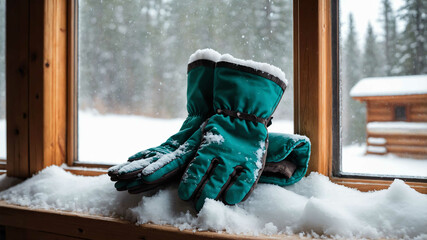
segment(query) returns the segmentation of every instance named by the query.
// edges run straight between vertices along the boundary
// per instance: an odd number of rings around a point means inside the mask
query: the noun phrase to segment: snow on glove
[[[285,186],[293,184],[299,181],[306,173],[310,156],[311,144],[308,138],[304,136],[294,134],[274,133],[269,133],[269,144],[266,163],[262,174],[259,181],[261,183],[270,183],[282,186]]]
[[[128,162],[114,166],[109,169],[108,173],[112,181],[123,180],[127,180],[131,181],[141,176],[142,171],[149,166],[161,159],[183,151],[185,143],[200,127],[205,120],[212,114],[212,89],[215,63],[221,55],[212,49],[203,49],[195,52],[190,57],[187,74],[187,110],[189,115],[184,122],[178,133],[172,136],[164,143],[157,147],[151,148],[137,153],[129,158]],[[150,183],[145,186],[141,186],[140,191],[148,190],[155,187],[161,182],[163,182],[170,178],[172,175],[162,171],[159,175],[164,175],[162,179],[157,179],[156,183]],[[115,185],[118,190],[127,190],[127,181],[120,181]],[[154,166],[157,166],[161,163],[158,163]]]
[[[281,99],[286,87],[285,74],[279,69],[268,64],[241,60],[228,55],[222,55],[215,68],[214,91],[213,104],[216,114],[211,117],[202,131],[203,135],[201,144],[194,158],[189,164],[182,178],[177,192],[182,200],[194,200],[196,210],[200,210],[206,198],[221,200],[227,204],[236,204],[246,199],[254,188],[262,172],[264,166],[268,144],[268,135],[266,126]]]

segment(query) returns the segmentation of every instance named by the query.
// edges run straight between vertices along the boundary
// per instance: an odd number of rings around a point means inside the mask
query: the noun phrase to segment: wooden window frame
[[[66,163],[70,166],[67,170],[76,174],[92,176],[105,174],[106,170],[92,169],[101,166],[75,163],[77,138],[76,118],[77,106],[75,79],[77,66],[75,33],[76,25],[75,4],[77,0],[62,1],[48,0],[7,0],[6,50],[7,96],[7,175],[26,178],[50,165],[59,165]],[[332,92],[333,77],[332,48],[332,41],[338,41],[331,36],[331,9],[331,0],[293,0],[294,4],[294,126],[295,132],[309,136],[312,143],[312,152],[308,173],[316,171],[330,178],[333,182],[364,191],[383,189],[388,187],[392,181],[350,177],[344,178],[334,176],[332,167],[333,151],[333,138],[337,133],[333,131],[332,102],[337,93]],[[49,232],[65,236],[98,238],[102,239],[102,233],[93,233],[97,228],[111,226],[111,237],[119,231],[139,237],[143,235],[140,231],[151,233],[158,231],[160,235],[148,239],[161,239],[170,236],[179,236],[183,239],[202,239],[202,236],[213,238],[234,239],[242,237],[214,233],[182,232],[175,228],[161,227],[151,224],[129,229],[131,224],[115,219],[55,211],[37,210],[13,206],[0,202],[0,225],[6,225],[6,231],[17,233],[21,230]],[[405,181],[408,185],[420,192],[427,193],[427,183],[411,181]],[[21,221],[33,214],[38,217],[31,221]],[[82,222],[88,223],[87,227],[80,227]],[[38,219],[44,219],[43,224],[38,224]],[[256,237],[243,237],[245,239],[256,239]],[[84,165],[87,169],[75,168]]]
[[[75,82],[77,61],[76,33],[77,21],[76,0],[70,0],[63,3],[50,0],[40,0],[19,2],[7,0],[7,8],[21,14],[7,14],[7,52],[19,49],[15,55],[7,54],[7,102],[14,102],[13,108],[9,103],[7,109],[7,149],[8,154],[7,175],[27,178],[45,167],[53,164],[60,165],[64,163],[69,164],[67,170],[81,175],[98,175],[106,172],[95,168],[106,168],[110,165],[86,164],[76,162],[77,156],[77,99]],[[339,41],[331,37],[331,0],[312,0],[308,1],[294,0],[294,132],[309,136],[312,143],[312,152],[308,173],[315,171],[327,176],[334,182],[366,191],[387,188],[392,182],[388,180],[364,179],[359,177],[345,178],[334,176],[332,167],[334,127],[332,112],[332,98],[338,94],[332,92],[333,65],[332,60],[332,41]],[[421,192],[427,192],[427,183],[412,181],[406,181],[410,186]],[[20,26],[18,32],[13,26]]]

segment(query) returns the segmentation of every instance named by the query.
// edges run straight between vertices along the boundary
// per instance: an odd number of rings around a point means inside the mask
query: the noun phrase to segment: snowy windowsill
[[[172,186],[150,194],[131,195],[126,192],[117,192],[107,176],[87,177],[73,175],[58,167],[49,167],[35,176],[0,193],[0,200],[33,209],[46,209],[34,211],[65,211],[72,215],[76,213],[109,222],[112,217],[122,224],[124,220],[139,224],[143,224],[142,228],[156,229],[164,227],[177,234],[212,234],[220,236],[233,236],[226,233],[265,237],[267,235],[273,238],[289,236],[314,237],[322,236],[352,238],[406,238],[425,239],[427,235],[425,224],[427,220],[427,195],[418,193],[398,179],[387,190],[365,193],[332,183],[327,177],[314,173],[292,186],[284,188],[267,184],[259,184],[251,196],[244,202],[235,206],[227,206],[218,201],[208,200],[200,212],[196,213],[190,203],[182,201],[177,197],[176,186]],[[2,175],[0,179],[0,191],[10,185],[16,184],[15,180]],[[0,217],[3,209],[7,206],[3,202],[0,206]],[[0,220],[0,226],[6,220]]]

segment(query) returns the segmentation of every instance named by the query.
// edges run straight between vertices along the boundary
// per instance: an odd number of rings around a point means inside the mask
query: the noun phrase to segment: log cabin
[[[413,76],[381,77],[365,78],[360,80],[352,89],[350,94],[353,99],[366,103],[366,135],[367,153],[372,154],[382,154],[393,153],[398,155],[419,158],[427,158],[427,75],[415,75]]]

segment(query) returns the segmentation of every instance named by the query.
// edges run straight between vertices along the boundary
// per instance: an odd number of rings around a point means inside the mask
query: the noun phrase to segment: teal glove
[[[213,101],[216,114],[209,119],[206,125],[202,130],[202,140],[194,159],[190,162],[181,180],[178,190],[179,197],[184,200],[193,200],[197,211],[201,209],[206,198],[221,200],[227,204],[236,204],[246,199],[254,188],[262,172],[264,166],[269,140],[266,126],[281,99],[286,86],[284,73],[279,69],[271,65],[237,59],[229,55],[222,55],[215,68],[214,91],[214,97]]]
[[[187,141],[200,127],[212,113],[212,89],[215,63],[220,56],[220,54],[211,49],[197,50],[191,57],[188,65],[187,84],[187,110],[189,115],[184,122],[178,133],[172,136],[164,143],[157,147],[151,148],[137,153],[129,158],[128,162],[109,168],[108,173],[112,181],[121,180],[133,180],[139,177],[142,171],[147,172],[160,170],[156,175],[163,175],[155,182],[146,182],[145,186],[140,186],[139,191],[145,191],[155,187],[160,183],[170,180],[172,174],[167,175],[162,172],[161,166],[167,162],[165,159],[171,156],[179,157],[186,151],[186,147],[191,147],[191,145],[184,145]],[[121,181],[115,185],[118,190],[125,190],[129,188]],[[162,161],[158,162],[159,159],[163,159]]]
[[[304,136],[291,134],[279,133],[269,133],[269,145],[267,151],[267,157],[265,166],[259,181],[261,183],[269,183],[281,186],[287,186],[295,183],[302,179],[305,175],[307,170],[310,156],[311,144],[308,138]],[[116,183],[116,188],[124,190],[128,190],[132,193],[137,193],[158,187],[158,185],[145,183],[140,179],[135,179],[131,181],[127,180],[121,180]],[[199,129],[189,141],[188,145],[199,146],[201,137],[202,137],[201,131]],[[185,158],[181,157],[179,163],[186,164],[195,153],[197,149],[191,149],[189,153]],[[177,173],[175,178],[178,182],[182,174]],[[218,144],[220,141],[216,140]]]
[[[309,157],[310,159],[311,143],[307,137],[299,135],[279,133],[269,133],[269,140],[270,143],[268,148],[266,164],[263,172],[260,178],[259,182],[264,183],[270,183],[282,186],[287,186],[295,183],[305,176],[308,167]]]

